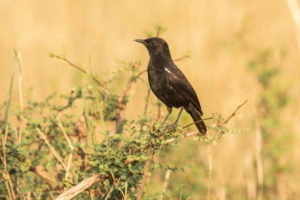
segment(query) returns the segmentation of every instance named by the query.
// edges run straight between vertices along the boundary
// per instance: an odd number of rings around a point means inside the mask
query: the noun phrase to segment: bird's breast
[[[166,79],[164,75],[164,71],[160,69],[152,68],[154,67],[149,66],[148,69],[148,78],[150,86],[154,93],[156,93],[162,90],[166,89]]]

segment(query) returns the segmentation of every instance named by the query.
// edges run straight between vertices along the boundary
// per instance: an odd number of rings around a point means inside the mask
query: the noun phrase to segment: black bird
[[[146,39],[137,39],[134,41],[144,44],[148,51],[150,56],[150,59],[148,65],[148,80],[151,88],[154,94],[167,106],[168,114],[160,126],[161,129],[170,115],[172,111],[172,107],[178,108],[181,107],[179,114],[174,124],[170,126],[176,126],[182,112],[184,108],[191,116],[201,134],[206,134],[207,129],[201,117],[203,114],[197,95],[189,82],[184,75],[180,70],[174,63],[171,56],[169,48],[167,43],[164,39],[157,37],[153,37]]]

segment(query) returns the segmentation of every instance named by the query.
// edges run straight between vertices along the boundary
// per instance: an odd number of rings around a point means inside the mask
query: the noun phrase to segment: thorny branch
[[[100,181],[99,176],[99,174],[97,174],[85,179],[77,185],[61,194],[56,200],[68,200],[74,197],[85,190],[86,189],[90,187],[95,183]],[[144,174],[138,191],[137,198],[139,200],[142,198],[143,191],[148,177],[149,167],[155,153],[155,152],[154,148],[149,155],[148,159],[145,164],[144,170]],[[231,115],[230,115],[225,119],[216,125],[217,126],[223,126],[227,124],[237,113],[242,106],[247,103],[247,100],[244,102],[235,109]],[[185,134],[179,138],[184,138],[199,135],[199,131],[194,131]],[[166,140],[166,144],[173,143],[176,139],[177,138],[173,138]],[[151,144],[150,148],[153,147]],[[73,192],[76,191],[76,194]]]
[[[236,108],[231,115],[230,114],[227,118],[220,122],[215,125],[215,126],[220,127],[221,127],[227,124],[237,113],[240,108],[247,103],[248,100],[246,100]],[[191,137],[192,136],[199,135],[199,132],[197,131],[192,131],[194,132],[190,132],[185,134],[180,137],[181,138]],[[175,141],[175,138],[171,138],[167,140],[166,139],[166,144],[171,143]],[[182,128],[185,128],[191,125],[191,124],[187,125]],[[207,119],[203,119],[203,120],[210,119],[212,118],[205,118]],[[209,127],[207,128],[212,128],[210,127]],[[195,123],[197,123],[196,121]]]
[[[144,70],[139,72],[135,75],[131,77],[128,81],[124,90],[117,98],[118,106],[118,110],[116,120],[116,125],[115,132],[117,132],[121,124],[124,119],[124,112],[127,106],[125,102],[126,97],[130,91],[134,82],[143,74],[148,70]],[[90,187],[95,183],[101,181],[99,174],[95,175],[85,179],[77,185],[61,194],[55,199],[60,200],[67,200],[72,198],[82,192],[86,189]],[[155,154],[155,150],[152,145],[150,145],[153,149],[150,153],[144,167],[144,171],[142,179],[138,190],[137,197],[138,200],[142,199],[144,188],[148,177],[149,169],[151,163]],[[247,101],[247,100],[237,107],[232,114],[222,121],[218,123],[214,126],[221,127],[225,125],[235,116],[238,111]],[[56,55],[50,55],[55,58],[63,61],[67,63],[71,66],[85,74],[88,74],[88,72],[80,67],[74,64],[66,58]],[[98,80],[92,75],[92,79],[96,82],[106,95],[111,96],[110,91]],[[194,131],[184,134],[181,138],[199,135],[199,131]],[[48,145],[52,151],[55,156],[66,169],[66,167],[59,155],[56,155],[57,152],[51,148],[51,145]],[[146,114],[148,109],[148,103],[150,95],[150,87],[147,92],[147,96],[144,113]],[[142,63],[138,62],[131,67],[135,70],[138,70]],[[178,138],[173,138],[166,140],[166,144],[174,142]],[[116,183],[114,183],[107,195],[106,198],[108,198],[113,190]],[[177,62],[189,57],[188,55],[173,60]],[[47,141],[43,134],[40,130],[37,130],[47,144]],[[182,128],[186,128],[193,124],[201,122],[199,121],[187,125]],[[160,117],[160,106],[158,106],[158,120]],[[159,36],[160,30],[157,30],[157,36]],[[209,117],[202,120],[213,119]],[[50,180],[44,179],[49,183],[50,183]],[[68,140],[71,150],[72,148]]]
[[[140,187],[138,191],[137,198],[137,200],[141,200],[142,198],[144,187],[146,183],[148,175],[149,167],[155,153],[155,150],[152,150],[145,165],[144,169],[144,173]],[[236,114],[241,107],[248,102],[246,100],[234,110],[232,114],[228,116],[225,120],[222,121],[217,124],[218,127],[221,127],[228,123]],[[196,135],[200,135],[198,131],[194,131],[186,134],[181,137],[182,138],[188,137]],[[166,141],[167,144],[175,141],[175,138],[171,138]],[[191,125],[191,124],[188,125],[184,127],[185,128]],[[207,119],[203,119],[203,120],[210,119],[212,118],[205,118]],[[193,123],[199,123],[197,122],[199,121],[195,122]]]

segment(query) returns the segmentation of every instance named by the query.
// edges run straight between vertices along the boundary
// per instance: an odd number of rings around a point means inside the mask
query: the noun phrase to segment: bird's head
[[[150,37],[152,38],[144,39],[137,39],[134,41],[144,44],[148,51],[150,55],[150,57],[156,56],[169,57],[170,57],[170,53],[169,48],[167,43],[164,39],[157,37]]]

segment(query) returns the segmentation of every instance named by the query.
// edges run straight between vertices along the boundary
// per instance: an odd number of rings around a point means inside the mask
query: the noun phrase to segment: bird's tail
[[[201,117],[201,113],[194,105],[190,104],[188,105],[190,106],[185,107],[185,109],[191,116],[200,133],[203,135],[205,135],[207,131],[206,125],[205,124]]]

